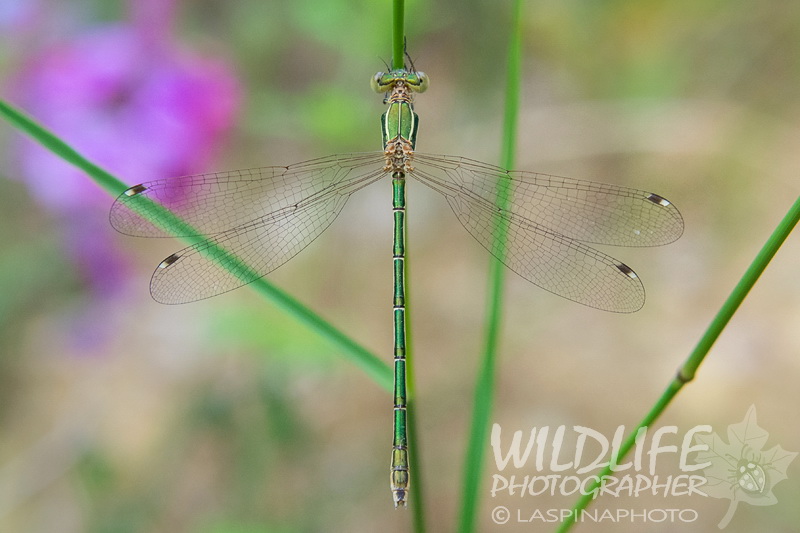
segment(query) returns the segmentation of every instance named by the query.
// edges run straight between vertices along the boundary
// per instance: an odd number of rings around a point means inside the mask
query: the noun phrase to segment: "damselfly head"
[[[396,69],[386,73],[380,71],[372,78],[371,85],[374,91],[380,93],[385,93],[389,91],[399,82],[403,82],[410,90],[420,93],[425,91],[429,85],[429,79],[427,75],[422,72],[403,69]]]

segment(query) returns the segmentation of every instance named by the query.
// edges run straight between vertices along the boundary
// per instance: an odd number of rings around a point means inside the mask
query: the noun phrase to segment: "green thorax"
[[[415,149],[417,131],[418,129],[418,116],[413,110],[411,102],[403,101],[390,102],[387,111],[382,115],[381,120],[383,143],[385,149],[391,141],[399,138],[409,142],[412,150]]]
[[[404,141],[410,144],[411,150],[415,148],[418,125],[418,117],[413,109],[413,93],[426,91],[429,83],[427,77],[424,73],[402,69],[397,69],[386,73],[379,72],[372,80],[372,87],[377,92],[386,93],[385,101],[389,107],[381,117],[382,133],[384,149],[388,148],[391,142]]]

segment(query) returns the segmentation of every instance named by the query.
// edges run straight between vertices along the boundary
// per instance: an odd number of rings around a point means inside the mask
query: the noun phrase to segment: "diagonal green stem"
[[[0,114],[11,124],[31,137],[43,146],[65,161],[86,172],[99,185],[107,192],[115,197],[120,194],[129,187],[114,176],[85,158],[70,146],[44,127],[37,123],[31,118],[5,101],[0,100]]]
[[[652,408],[621,445],[616,462],[620,461],[635,445],[635,437],[640,428],[651,425],[664,411],[684,385],[693,380],[700,365],[732,317],[787,237],[800,220],[800,198],[799,196],[766,242],[722,306],[695,347],[661,396]],[[558,532],[568,532],[574,524],[574,518],[592,502],[592,492],[600,485],[596,482],[586,490],[587,495],[580,497],[572,508],[571,520],[563,522]],[[612,474],[611,463],[599,475],[599,479]]]
[[[361,346],[310,309],[279,288],[273,285],[262,277],[250,284],[251,287],[288,313],[314,330],[342,350],[343,354],[363,370],[385,389],[391,390],[392,385],[391,369],[376,356]],[[84,171],[102,188],[114,196],[120,194],[129,187],[120,180],[100,167],[91,162],[54,134],[5,101],[0,100],[0,115],[15,127],[28,135],[62,159]],[[160,210],[162,216],[177,227],[189,228],[188,224],[162,207],[153,204],[152,210]],[[231,268],[248,268],[232,256],[225,254],[224,250],[212,247],[208,252],[224,255],[231,263]]]
[[[708,352],[744,299],[755,284],[783,243],[800,220],[800,197],[798,197],[787,213],[770,236],[718,312],[679,372],[678,376],[683,382],[688,382],[693,379],[697,370]]]
[[[494,392],[497,354],[502,318],[502,294],[504,283],[505,268],[502,262],[505,252],[507,232],[507,221],[498,217],[496,221],[494,255],[490,265],[490,282],[484,347],[473,398],[473,409],[469,442],[466,456],[459,529],[462,533],[475,531],[478,506],[480,481],[482,475],[486,443],[488,439]],[[521,0],[515,0],[509,46],[501,165],[505,168],[513,168],[515,151],[520,93],[521,59],[521,17],[522,5]],[[505,209],[510,200],[510,192],[505,181],[499,181],[497,190],[498,206]]]

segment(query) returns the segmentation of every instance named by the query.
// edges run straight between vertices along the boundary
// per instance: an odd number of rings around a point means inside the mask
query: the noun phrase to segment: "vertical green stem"
[[[392,69],[400,69],[404,67],[404,55],[405,49],[404,36],[404,0],[393,0],[393,22],[392,45]]]
[[[508,52],[508,57],[504,119],[502,146],[501,166],[506,169],[513,169],[515,165],[515,149],[517,136],[521,78],[521,43],[522,39],[521,22],[521,16],[522,4],[521,0],[516,0],[512,24],[512,32]]]
[[[466,459],[459,530],[463,533],[475,531],[481,479],[486,445],[488,439],[493,399],[497,353],[502,317],[502,293],[504,282],[505,268],[501,260],[505,254],[507,222],[499,217],[495,222],[495,242],[493,248],[494,257],[490,264],[490,283],[488,301],[486,335],[481,364],[474,393],[471,429]],[[503,168],[513,168],[520,92],[521,52],[521,0],[515,0],[509,47],[503,136],[502,163]],[[511,191],[507,189],[505,181],[500,181],[497,190],[497,205],[502,208],[509,204]]]
[[[402,416],[398,415],[399,409],[395,407],[395,444],[402,441],[411,449],[411,453],[400,458],[396,446],[393,450],[393,461],[392,482],[394,487],[397,475],[394,469],[395,461],[407,461],[406,467],[414,472],[414,489],[411,493],[414,530],[421,533],[425,530],[424,515],[424,502],[421,478],[421,470],[420,450],[418,446],[416,420],[414,412],[414,378],[412,353],[410,349],[410,319],[404,306],[402,331],[404,346],[404,358],[402,364],[403,375],[402,383],[396,372],[400,364],[397,359],[397,349],[395,355],[395,388],[403,387],[403,403]],[[392,69],[404,69],[405,57],[404,11],[404,0],[393,0]],[[398,199],[402,199],[403,214],[400,226],[395,213],[395,242],[399,236],[405,241],[405,183],[403,178],[401,183],[393,181],[395,204],[396,208]],[[407,269],[405,250],[403,245],[402,269],[399,273],[402,284],[402,296],[405,307],[407,303],[406,298],[405,273]],[[398,424],[401,418],[404,425],[402,439],[398,439]],[[395,265],[395,291],[398,286],[398,269]],[[398,338],[397,314],[395,314],[395,338]],[[407,469],[405,483],[409,480]],[[396,404],[399,395],[395,392]],[[395,249],[395,257],[399,250]]]
[[[405,250],[404,269],[404,287],[406,307],[405,319],[406,335],[406,372],[408,441],[410,450],[409,457],[409,468],[414,477],[414,487],[410,494],[410,506],[413,514],[414,532],[421,533],[425,531],[424,495],[423,469],[417,427],[417,418],[415,390],[415,367],[413,353],[412,319],[411,314],[412,307],[409,296],[410,292],[409,286],[410,280],[406,274],[410,271],[409,258],[410,254],[408,224],[408,207],[406,206]]]

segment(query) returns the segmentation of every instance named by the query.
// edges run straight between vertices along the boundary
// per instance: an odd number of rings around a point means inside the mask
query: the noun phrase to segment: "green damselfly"
[[[523,278],[561,297],[602,310],[625,313],[637,311],[644,304],[644,288],[638,276],[625,264],[589,246],[595,244],[618,246],[653,246],[671,243],[683,233],[683,222],[679,211],[664,197],[636,189],[529,172],[511,171],[462,157],[423,154],[415,152],[418,118],[413,109],[413,97],[428,87],[428,77],[412,67],[377,73],[372,80],[373,89],[384,94],[388,107],[381,120],[384,151],[335,155],[291,165],[195,175],[148,182],[130,188],[115,201],[110,214],[111,225],[121,233],[138,237],[199,236],[207,238],[164,259],[153,272],[150,288],[153,299],[166,304],[188,303],[230,291],[271,273],[306,247],[332,223],[353,193],[382,178],[391,177],[393,186],[394,354],[394,418],[391,472],[391,487],[395,506],[405,505],[409,482],[407,437],[405,315],[405,183],[409,176],[443,195],[462,225],[486,249]],[[179,223],[162,208],[182,218]]]

